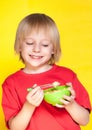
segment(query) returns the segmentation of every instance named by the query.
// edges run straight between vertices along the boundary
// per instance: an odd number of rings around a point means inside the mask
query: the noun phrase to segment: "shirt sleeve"
[[[8,123],[9,119],[15,116],[19,111],[20,107],[17,94],[16,89],[14,87],[14,83],[12,79],[11,80],[7,80],[3,83],[2,88],[2,106],[5,117],[5,120],[8,128]]]
[[[73,78],[73,86],[76,92],[76,101],[82,106],[90,111],[92,108],[91,107],[90,98],[88,93],[86,89],[81,83],[77,77],[76,74],[75,74]]]

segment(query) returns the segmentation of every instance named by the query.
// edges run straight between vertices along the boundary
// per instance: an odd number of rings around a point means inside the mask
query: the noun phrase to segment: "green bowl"
[[[57,103],[58,104],[62,105],[63,103],[59,100],[62,99],[64,95],[70,96],[71,94],[69,90],[68,91],[69,86],[65,85],[61,86],[58,86],[53,88],[49,88],[45,90],[44,91],[44,100],[48,103],[53,105],[54,107]]]

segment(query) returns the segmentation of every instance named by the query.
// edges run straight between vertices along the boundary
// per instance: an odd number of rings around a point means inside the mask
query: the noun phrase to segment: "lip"
[[[44,56],[40,56],[32,55],[28,55],[33,59],[40,59]]]

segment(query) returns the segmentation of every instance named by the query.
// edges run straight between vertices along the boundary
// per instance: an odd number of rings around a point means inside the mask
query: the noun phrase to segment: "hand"
[[[27,95],[26,99],[31,105],[36,106],[36,107],[40,105],[42,101],[44,96],[44,92],[43,91],[40,87],[35,84],[33,87],[33,88]]]
[[[65,95],[64,94],[63,99],[59,100],[64,104],[62,105],[56,104],[56,107],[62,108],[66,107],[74,102],[74,100],[76,96],[74,95],[76,95],[74,90],[72,86],[72,83],[67,83],[66,85],[70,86],[69,89],[71,93],[71,96],[67,96]]]

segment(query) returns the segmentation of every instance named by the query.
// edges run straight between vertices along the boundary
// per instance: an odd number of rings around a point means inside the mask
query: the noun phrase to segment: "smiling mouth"
[[[44,56],[41,56],[29,55],[32,59],[40,59]]]

